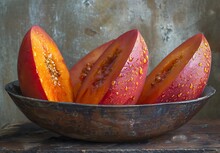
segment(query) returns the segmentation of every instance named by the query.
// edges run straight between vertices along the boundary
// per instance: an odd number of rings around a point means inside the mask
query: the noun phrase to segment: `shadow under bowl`
[[[206,87],[201,97],[197,99],[185,101],[168,103],[151,104],[141,105],[94,105],[60,102],[53,102],[26,97],[22,96],[19,86],[19,82],[17,81],[6,84],[5,89],[8,93],[14,102],[27,118],[38,125],[44,128],[52,131],[64,136],[82,140],[100,142],[118,142],[133,141],[146,140],[150,138],[155,137],[178,128],[191,119],[204,105],[211,96],[215,94],[215,89],[210,86]]]

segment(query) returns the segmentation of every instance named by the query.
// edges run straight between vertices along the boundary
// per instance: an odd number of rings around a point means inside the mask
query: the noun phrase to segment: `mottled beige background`
[[[118,36],[124,32],[131,29],[136,28],[140,30],[146,41],[150,52],[150,70],[156,66],[165,56],[182,42],[193,35],[199,32],[204,33],[210,43],[213,52],[213,64],[209,84],[213,86],[218,90],[216,94],[197,116],[199,118],[220,118],[220,96],[218,91],[220,91],[220,29],[220,1],[218,0],[46,0],[0,0],[0,84],[1,88],[0,97],[0,127],[7,124],[27,120],[20,112],[6,93],[4,89],[4,85],[9,82],[17,79],[17,57],[20,44],[26,32],[31,26],[36,24],[41,26],[52,36],[57,43],[67,63],[69,68],[80,58],[92,49],[105,42]]]

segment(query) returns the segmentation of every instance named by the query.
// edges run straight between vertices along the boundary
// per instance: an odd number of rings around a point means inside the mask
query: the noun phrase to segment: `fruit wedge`
[[[77,94],[80,87],[81,87],[82,83],[85,79],[94,64],[107,48],[112,44],[113,40],[110,41],[100,46],[93,50],[85,56],[71,68],[70,72],[71,80],[72,87],[74,87],[73,90],[74,97],[76,97]]]
[[[18,77],[21,90],[23,95],[25,96],[52,101],[59,101],[72,102],[73,100],[72,87],[70,81],[70,75],[63,58],[57,46],[50,36],[39,26],[32,26],[26,34],[23,40],[19,51],[17,67]]]
[[[91,104],[101,104],[114,105],[135,104],[138,98],[143,87],[144,80],[145,80],[148,67],[148,50],[143,38],[138,30],[132,30],[123,34],[116,39],[114,41],[104,52],[98,59],[94,64],[84,81],[83,81],[76,98],[76,102],[80,103]]]
[[[147,76],[143,90],[137,104],[148,104],[164,102],[172,102],[188,100],[194,99],[199,97],[202,93],[207,83],[209,77],[211,66],[211,51],[208,43],[206,39],[203,34],[199,33],[199,34],[195,35],[187,40],[178,47],[159,63],[159,65]]]

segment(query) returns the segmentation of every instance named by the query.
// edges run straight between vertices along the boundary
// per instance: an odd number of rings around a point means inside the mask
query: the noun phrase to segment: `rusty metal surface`
[[[142,105],[120,106],[89,105],[85,105],[72,103],[57,103],[25,97],[21,95],[17,81],[7,84],[5,88],[12,99],[22,112],[32,121],[42,127],[68,137],[89,141],[106,142],[116,142],[142,140],[158,136],[167,132],[178,128],[189,120],[198,112],[211,96],[215,93],[215,89],[211,87],[206,87],[202,97],[198,99],[194,100],[181,102],[161,104]]]

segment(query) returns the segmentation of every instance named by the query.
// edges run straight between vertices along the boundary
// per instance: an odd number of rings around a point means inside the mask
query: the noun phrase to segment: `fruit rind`
[[[148,61],[149,63],[148,56],[148,51],[147,46],[143,38],[140,33],[138,31],[138,35],[132,51],[124,66],[119,75],[116,79],[112,81],[108,91],[103,98],[99,104],[108,105],[135,105],[140,95],[143,88],[144,83],[146,76],[148,68]]]
[[[146,79],[144,88],[140,97],[137,104],[144,104],[166,102],[171,102],[189,100],[194,99],[199,97],[203,91],[207,83],[209,77],[211,66],[211,50],[206,39],[202,33],[195,35],[187,40],[178,47],[165,58],[159,64],[149,75]],[[154,84],[154,78],[157,78],[157,73],[160,74],[169,62],[173,59],[178,59],[178,57],[181,57],[176,65],[172,69],[168,75],[164,78],[159,78],[157,79],[161,79]]]
[[[84,81],[88,74],[94,64],[107,48],[112,44],[114,40],[110,40],[112,41],[107,42],[100,46],[96,48],[90,52],[79,61],[70,69],[71,83],[72,84],[74,97],[76,97],[79,89],[80,89],[81,86],[83,81]]]
[[[118,77],[122,77],[119,75],[124,75],[121,72],[127,62],[136,42],[139,37],[139,31],[137,30],[131,30],[118,37],[105,51],[96,62],[93,67],[88,76],[84,81],[78,93],[76,100],[76,102],[80,103],[95,104],[100,104],[100,103],[106,94],[109,90],[116,79]],[[117,92],[113,91],[116,96],[112,96],[109,98],[113,98],[117,100]],[[143,73],[147,70],[140,69],[138,66],[139,72]],[[123,86],[123,90],[126,90],[126,87]],[[138,82],[140,87],[142,82]],[[119,104],[125,104],[125,102],[123,102]],[[143,62],[145,61],[145,65],[147,61],[144,60],[143,60]],[[129,95],[132,96],[137,96],[135,95]],[[137,62],[141,62],[139,61],[134,61]],[[113,104],[117,104],[117,101],[116,103]],[[133,98],[134,99],[137,97]],[[113,103],[108,103],[111,104]]]
[[[72,102],[73,100],[72,91],[72,87],[70,81],[69,72],[67,68],[63,58],[57,46],[50,36],[39,26],[32,26],[25,36],[23,40],[19,51],[18,62],[18,78],[20,83],[20,87],[23,95],[28,96],[34,98],[42,99],[52,101],[57,101]]]

